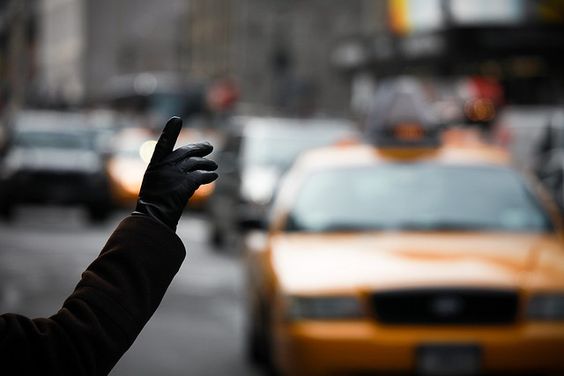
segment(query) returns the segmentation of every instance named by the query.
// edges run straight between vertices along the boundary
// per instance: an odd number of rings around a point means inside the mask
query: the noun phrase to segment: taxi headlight
[[[320,320],[358,319],[363,316],[363,312],[360,301],[356,297],[350,296],[313,297],[300,297],[294,296],[289,298],[289,319],[295,320],[305,319]]]
[[[530,299],[527,311],[528,318],[538,320],[564,320],[564,293],[554,294],[547,293],[545,294],[541,294],[535,295]]]

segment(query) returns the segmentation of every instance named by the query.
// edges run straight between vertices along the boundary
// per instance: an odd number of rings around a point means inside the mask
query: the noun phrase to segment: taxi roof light
[[[422,148],[427,149],[432,148],[436,148],[440,146],[440,137],[442,129],[440,125],[429,126],[416,121],[405,121],[392,124],[390,126],[371,132],[370,139],[371,143],[378,148],[387,149],[391,148],[396,149],[405,149]]]
[[[376,97],[374,106],[369,119],[367,134],[370,142],[379,148],[392,148],[396,149],[413,148],[435,148],[439,146],[441,125],[435,112],[428,100],[422,87],[412,80],[398,80],[390,83],[390,85],[382,84],[382,90]]]
[[[398,123],[393,127],[394,137],[399,140],[403,141],[412,142],[417,142],[423,139],[424,135],[424,131],[420,123],[404,122],[406,123]]]

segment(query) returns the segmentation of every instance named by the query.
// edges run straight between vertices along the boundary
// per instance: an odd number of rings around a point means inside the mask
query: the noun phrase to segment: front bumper
[[[470,345],[477,346],[480,350],[480,370],[485,373],[514,373],[519,374],[537,372],[564,375],[564,323],[553,324],[535,323],[502,327],[403,327],[378,326],[371,322],[311,322],[284,324],[279,330],[276,346],[276,361],[285,375],[328,375],[378,373],[385,374],[408,374],[416,371],[418,350],[421,346],[435,344]]]

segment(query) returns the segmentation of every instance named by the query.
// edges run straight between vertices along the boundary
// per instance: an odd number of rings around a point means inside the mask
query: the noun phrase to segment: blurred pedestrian
[[[184,245],[175,232],[178,221],[188,200],[200,185],[210,183],[217,178],[215,162],[204,158],[213,150],[209,143],[191,144],[172,151],[182,126],[182,119],[174,117],[168,121],[156,145],[152,159],[145,173],[135,211],[118,225],[99,255],[84,272],[74,291],[65,301],[60,311],[48,318],[31,319],[17,314],[0,314],[0,375],[107,375],[132,344],[160,303],[166,290],[180,267],[185,255]]]

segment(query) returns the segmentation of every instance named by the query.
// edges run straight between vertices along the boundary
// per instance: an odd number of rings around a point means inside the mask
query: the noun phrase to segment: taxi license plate
[[[429,344],[418,347],[416,362],[417,370],[418,375],[449,376],[453,375],[460,376],[479,375],[481,362],[480,348],[476,345],[456,344]]]

